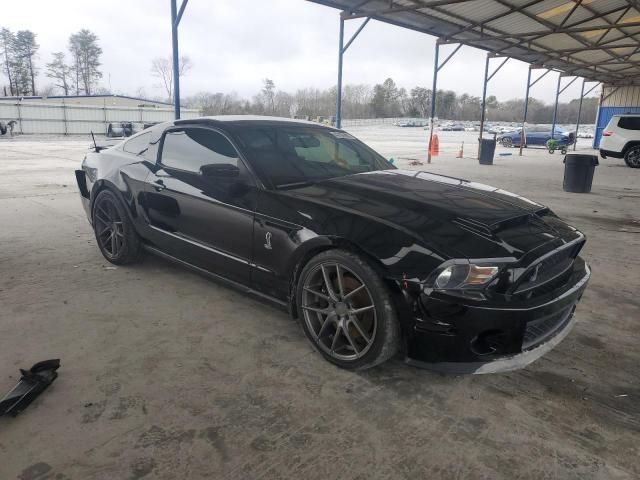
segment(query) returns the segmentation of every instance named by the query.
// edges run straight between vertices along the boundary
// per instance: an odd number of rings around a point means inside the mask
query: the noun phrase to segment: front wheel
[[[624,157],[625,162],[629,167],[634,168],[640,168],[640,145],[636,145],[638,146],[631,147],[626,153]]]
[[[96,239],[102,254],[109,262],[120,265],[135,262],[139,257],[141,249],[140,241],[132,223],[121,202],[114,192],[107,190],[102,190],[94,200],[92,219]]]
[[[298,282],[296,295],[299,317],[306,336],[327,360],[343,368],[357,370],[369,368],[386,361],[398,351],[400,339],[399,326],[389,291],[376,271],[363,258],[344,250],[330,250],[321,253],[310,260],[302,271]]]
[[[501,140],[502,146],[508,148],[512,147],[513,145],[512,139],[508,137],[503,137]]]

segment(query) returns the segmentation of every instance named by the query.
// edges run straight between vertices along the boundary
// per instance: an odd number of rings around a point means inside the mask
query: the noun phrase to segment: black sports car
[[[448,176],[399,169],[345,131],[313,123],[265,117],[230,116],[181,120],[160,124],[108,149],[88,153],[76,174],[83,204],[104,257],[117,265],[134,262],[143,248],[286,306],[300,322],[308,339],[326,359],[344,368],[360,369],[379,364],[401,350],[407,362],[448,371],[485,373],[520,368],[549,351],[567,335],[574,323],[573,314],[591,273],[578,254],[585,242],[584,235],[562,221],[546,207],[506,191]]]

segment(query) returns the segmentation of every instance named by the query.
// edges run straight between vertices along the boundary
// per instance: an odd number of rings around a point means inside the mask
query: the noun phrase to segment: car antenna
[[[95,151],[98,152],[100,151],[97,145],[93,131],[91,130],[90,132],[93,140]]]

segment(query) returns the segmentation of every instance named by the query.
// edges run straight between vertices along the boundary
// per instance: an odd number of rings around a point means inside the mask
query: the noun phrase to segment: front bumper
[[[600,149],[599,152],[602,158],[609,158],[607,157],[616,158],[623,158],[624,156],[622,152],[618,152],[604,149]]]
[[[407,335],[407,353],[405,361],[409,364],[448,373],[494,373],[522,368],[544,355],[562,341],[568,334],[576,322],[574,312],[590,277],[589,267],[584,263],[584,267],[575,271],[565,287],[535,301],[505,306],[483,306],[475,302],[468,302],[463,299],[428,298],[422,300],[423,306],[421,316],[416,318]]]
[[[75,170],[76,181],[78,186],[81,202],[86,215],[90,223],[92,222],[91,205],[90,195],[87,183],[87,179],[84,170]]]

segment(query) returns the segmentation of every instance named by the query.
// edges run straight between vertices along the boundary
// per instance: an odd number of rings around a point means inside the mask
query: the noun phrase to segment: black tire
[[[513,146],[513,142],[511,138],[509,137],[504,137],[501,139],[501,143],[503,147],[509,148]]]
[[[7,129],[4,123],[5,122],[0,122],[0,135],[5,135],[7,131]]]
[[[640,168],[640,145],[635,145],[628,149],[624,156],[625,163],[631,168]]]
[[[367,261],[355,254],[344,250],[337,249],[323,252],[312,258],[305,266],[299,276],[296,288],[296,302],[299,319],[305,334],[315,348],[330,362],[342,368],[353,370],[363,370],[379,364],[389,359],[398,351],[400,343],[400,329],[390,293],[382,279]],[[324,288],[328,277],[331,284],[331,292]],[[328,297],[333,294],[341,299],[334,302]],[[319,275],[321,283],[314,286],[313,282]],[[309,304],[310,298],[315,299],[316,305]]]
[[[140,258],[141,248],[140,240],[130,219],[122,203],[116,194],[110,190],[106,189],[99,192],[93,204],[92,217],[95,236],[99,248],[104,257],[113,264],[120,265],[134,263]]]

